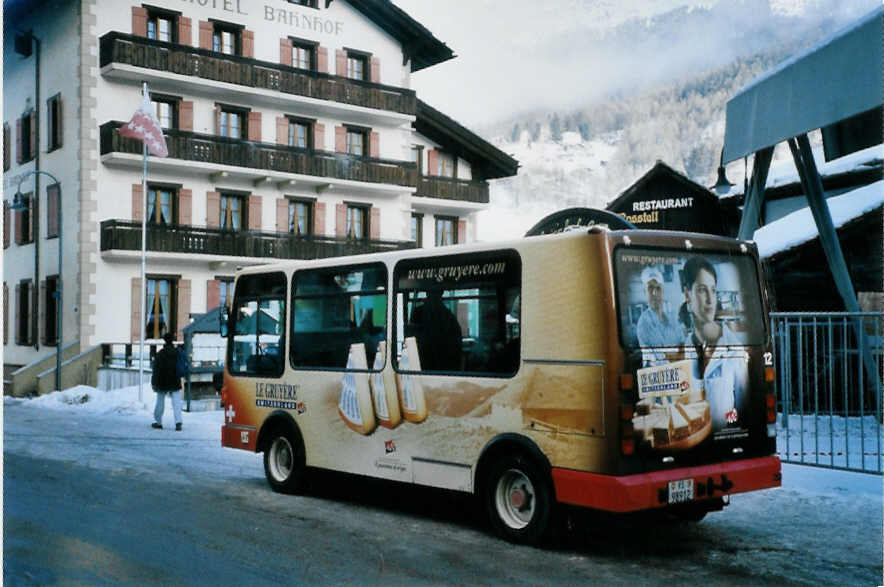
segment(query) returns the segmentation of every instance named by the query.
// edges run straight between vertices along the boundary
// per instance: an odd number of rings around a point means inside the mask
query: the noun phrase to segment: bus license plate
[[[685,479],[683,480],[670,481],[668,484],[668,504],[674,504],[693,500],[694,496],[694,479]]]

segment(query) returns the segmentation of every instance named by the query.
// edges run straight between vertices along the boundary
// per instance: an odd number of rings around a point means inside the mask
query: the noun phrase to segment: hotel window
[[[30,161],[35,158],[36,150],[36,122],[35,113],[32,109],[31,111],[22,115],[18,122],[19,131],[17,132],[18,152],[18,163],[22,164]]]
[[[47,153],[62,147],[62,122],[61,99],[60,93],[47,100],[47,138],[48,142],[47,149]]]
[[[219,119],[219,132],[220,136],[237,139],[247,136],[245,124],[246,118],[246,112],[243,110],[221,106],[220,110]]]
[[[292,38],[292,67],[308,70],[315,70],[315,60],[317,43],[306,41],[299,39]]]
[[[175,283],[173,279],[167,278],[148,277],[147,282],[145,306],[146,310],[145,339],[159,339],[167,332],[175,332],[175,301],[174,297]]]
[[[51,275],[46,277],[45,285],[42,293],[44,297],[44,301],[43,306],[45,310],[44,316],[43,333],[43,343],[48,346],[55,346],[57,342],[57,304],[58,282],[58,275]]]
[[[437,216],[435,219],[435,246],[444,246],[456,244],[457,240],[457,232],[456,234],[457,221],[457,217],[449,217]]]
[[[220,228],[228,230],[241,230],[246,225],[244,217],[245,202],[245,198],[240,195],[222,193],[220,196]]]
[[[346,153],[353,155],[357,155],[361,156],[365,154],[366,144],[366,137],[368,133],[363,129],[351,127],[346,127]]]
[[[418,176],[422,175],[423,146],[419,145],[413,145],[411,149],[411,161],[415,163],[418,175]]]
[[[423,214],[416,213],[412,213],[411,218],[411,240],[415,242],[417,247],[422,247],[423,235]]]
[[[288,146],[307,149],[312,144],[311,135],[312,123],[300,120],[289,118],[288,127]]]
[[[213,22],[213,49],[214,51],[230,55],[241,55],[241,27],[219,22]]]
[[[219,305],[230,307],[233,300],[234,286],[234,282],[233,278],[218,278],[220,287],[219,290]]]
[[[46,239],[58,237],[58,207],[60,204],[60,185],[56,183],[46,187],[47,198],[46,213],[47,224]]]
[[[23,209],[15,211],[16,221],[16,231],[15,238],[16,244],[21,245],[28,244],[33,242],[33,198],[31,193],[27,193],[22,196],[24,207]]]
[[[177,14],[173,12],[169,12],[153,8],[147,8],[147,38],[165,42],[177,42],[176,36],[177,28]]]
[[[30,279],[20,281],[16,288],[17,308],[17,317],[16,344],[25,346],[33,344],[32,312],[33,300],[33,283]]]
[[[165,129],[178,129],[178,99],[173,97],[168,96],[152,95],[151,101],[161,127]]]
[[[147,220],[149,224],[158,225],[166,225],[175,224],[174,215],[174,209],[176,190],[169,187],[149,186],[147,206],[148,213]]]
[[[368,57],[366,54],[352,51],[346,51],[346,77],[351,79],[362,80],[366,80],[367,75]]]
[[[348,204],[346,212],[346,234],[348,238],[367,238],[368,234],[368,214],[369,208],[366,206]]]
[[[298,235],[308,235],[312,234],[312,226],[313,206],[312,202],[307,202],[294,200],[290,200],[288,207],[288,222],[289,232]]]
[[[455,158],[451,153],[439,152],[438,159],[438,175],[442,177],[447,177],[451,178],[455,177]]]

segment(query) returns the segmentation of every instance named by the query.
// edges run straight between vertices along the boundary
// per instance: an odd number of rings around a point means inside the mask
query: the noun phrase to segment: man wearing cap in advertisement
[[[662,273],[657,266],[649,265],[642,270],[641,278],[648,300],[648,307],[642,313],[637,323],[636,332],[640,347],[676,347],[684,340],[684,332],[674,312],[667,312],[664,306],[663,289],[664,282]]]

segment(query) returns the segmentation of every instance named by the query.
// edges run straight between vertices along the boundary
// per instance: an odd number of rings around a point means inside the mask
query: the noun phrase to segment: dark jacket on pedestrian
[[[176,373],[177,359],[177,352],[175,348],[172,344],[167,343],[157,354],[154,360],[151,382],[154,389],[158,391],[176,391],[180,390],[180,380]]]

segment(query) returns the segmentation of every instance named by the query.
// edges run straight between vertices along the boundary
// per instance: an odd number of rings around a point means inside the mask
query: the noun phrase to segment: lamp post
[[[62,335],[62,311],[63,289],[62,273],[63,269],[63,255],[61,189],[61,185],[58,179],[49,172],[41,170],[30,170],[21,175],[16,193],[10,208],[14,210],[20,210],[27,207],[21,191],[21,186],[25,179],[32,175],[37,176],[42,173],[52,179],[58,187],[57,218],[58,240],[58,278],[56,290],[53,294],[56,299],[56,366],[55,383],[56,390],[61,391]],[[35,192],[34,198],[39,198],[39,192]],[[34,222],[39,223],[39,218],[35,218]]]

